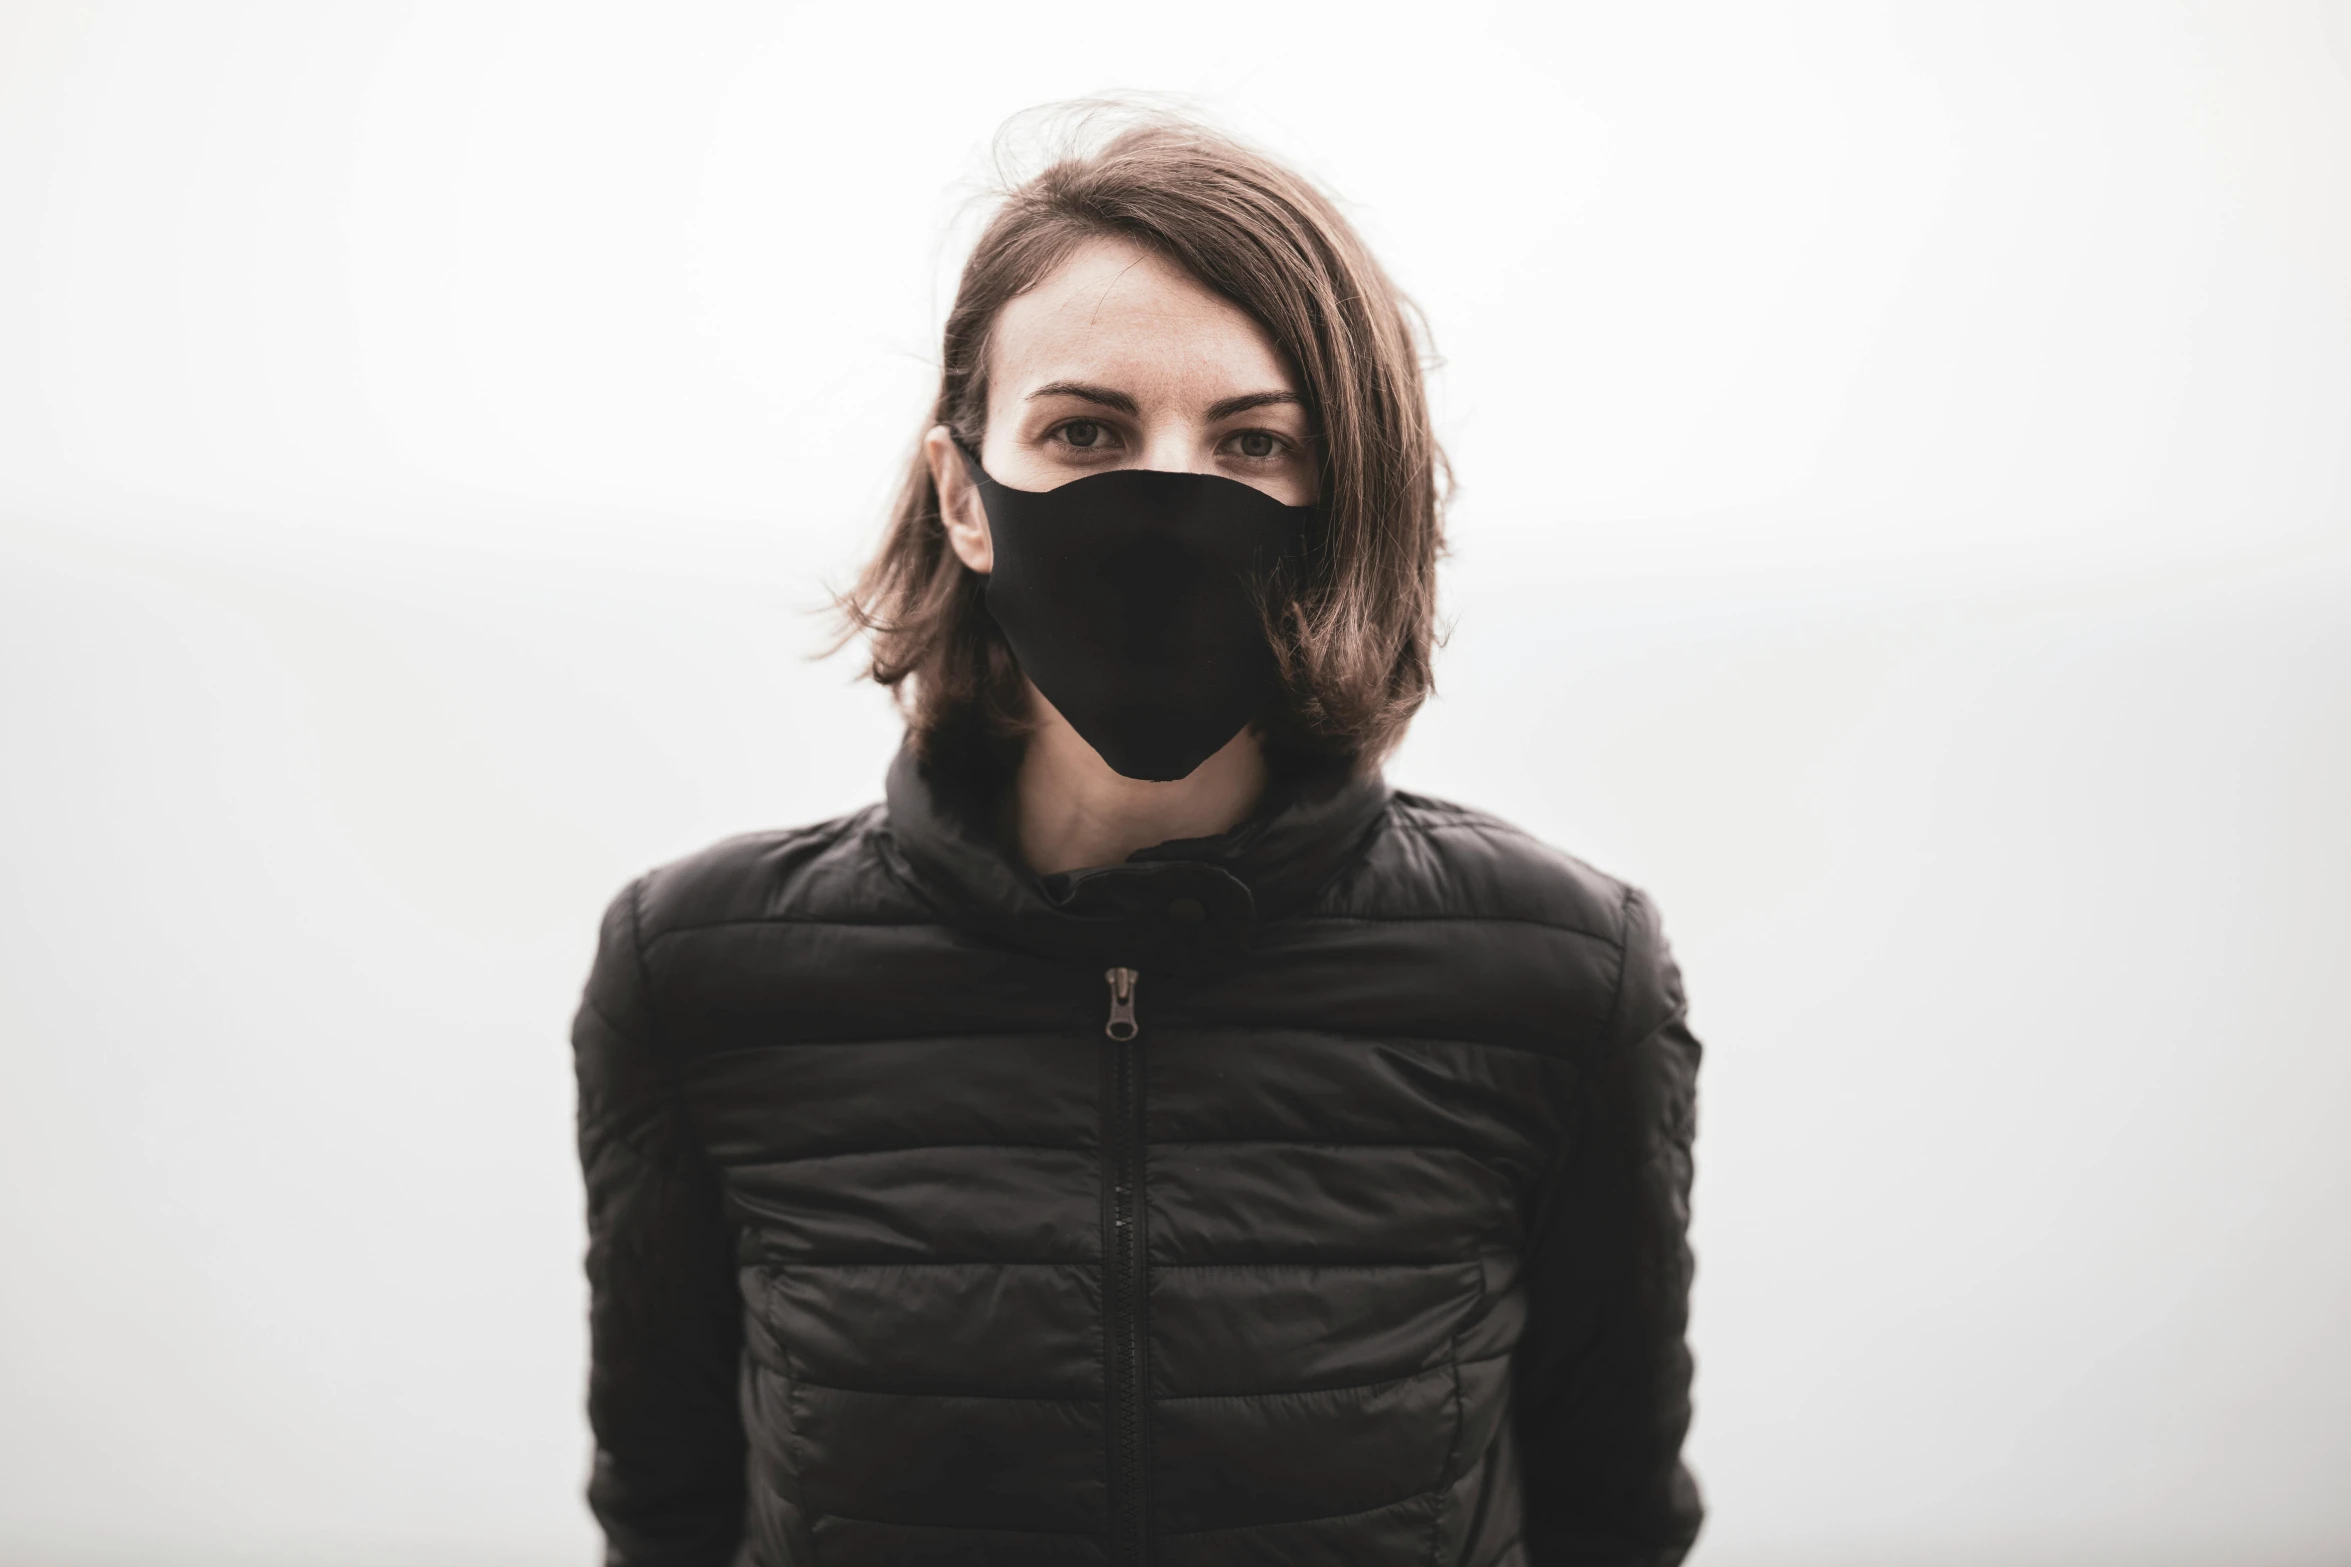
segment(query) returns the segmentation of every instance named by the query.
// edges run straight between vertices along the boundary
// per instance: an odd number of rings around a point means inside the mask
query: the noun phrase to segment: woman
[[[616,1563],[1662,1564],[1681,1560],[1701,1511],[1678,1455],[1688,1417],[1686,1208],[1697,1048],[1655,912],[1641,894],[1470,810],[1388,790],[1376,769],[1429,689],[1439,464],[1403,303],[1339,213],[1293,172],[1195,127],[1135,127],[1013,191],[976,248],[946,326],[940,396],[882,548],[849,601],[910,721],[883,805],[810,829],[737,838],[639,879],[612,904],[575,1032],[593,1289],[593,1503]]]

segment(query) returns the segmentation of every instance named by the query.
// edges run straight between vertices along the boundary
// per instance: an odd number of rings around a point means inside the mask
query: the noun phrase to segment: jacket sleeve
[[[734,1234],[715,1172],[684,1123],[678,1066],[660,1050],[642,950],[639,882],[623,892],[609,908],[573,1034],[578,1083],[578,1139],[587,1199],[591,1348],[588,1407],[596,1444],[587,1498],[607,1537],[606,1567],[726,1567],[742,1534],[746,1442],[736,1397],[742,1309],[734,1274]]]
[[[1689,1551],[1704,1514],[1696,1483],[1679,1457],[1691,1414],[1692,1359],[1684,1341],[1693,1263],[1687,1240],[1699,1044],[1685,1025],[1682,985],[1650,902],[1629,890],[1624,903],[1625,944],[1612,1021],[1600,1046],[1579,1062],[1561,1155],[1535,1213],[1524,1272],[1531,1316],[1515,1360],[1514,1415],[1523,1465],[1526,1545],[1532,1567],[1675,1567]]]

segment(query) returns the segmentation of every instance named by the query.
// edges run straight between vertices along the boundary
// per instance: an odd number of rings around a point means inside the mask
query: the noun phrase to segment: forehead
[[[1294,379],[1269,334],[1248,314],[1160,254],[1127,242],[1100,238],[1084,243],[1033,287],[1004,304],[990,338],[992,378],[998,391],[1017,396],[1029,388],[1061,379],[1116,385],[1130,391],[1207,390],[1210,401],[1238,390],[1296,390]]]

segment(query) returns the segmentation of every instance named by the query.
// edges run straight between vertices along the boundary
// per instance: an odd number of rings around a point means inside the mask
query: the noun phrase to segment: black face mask
[[[974,453],[958,443],[984,503],[995,557],[984,600],[1031,682],[1115,771],[1132,778],[1165,781],[1186,777],[1263,712],[1278,692],[1278,670],[1259,611],[1259,591],[1281,563],[1302,553],[1317,507],[1287,507],[1254,487],[1222,476],[1124,469],[1092,474],[1044,492],[1011,489],[988,477]]]

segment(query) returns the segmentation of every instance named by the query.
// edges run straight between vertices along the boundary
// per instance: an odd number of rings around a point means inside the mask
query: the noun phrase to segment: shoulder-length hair
[[[1442,545],[1443,460],[1429,423],[1412,309],[1332,202],[1307,180],[1269,157],[1186,121],[1159,119],[1128,127],[1092,152],[1064,157],[1007,193],[966,263],[944,331],[941,380],[932,418],[976,450],[985,435],[990,333],[1004,303],[1039,283],[1083,243],[1111,237],[1164,254],[1262,324],[1299,378],[1319,461],[1323,522],[1299,569],[1273,586],[1265,615],[1283,678],[1284,702],[1262,721],[1271,741],[1284,748],[1374,763],[1395,744],[1432,687],[1436,560]],[[986,577],[965,567],[949,546],[930,466],[917,446],[879,548],[841,604],[851,625],[871,634],[869,675],[896,694],[918,747],[947,732],[1021,733],[1025,727],[1023,675],[982,601]]]

